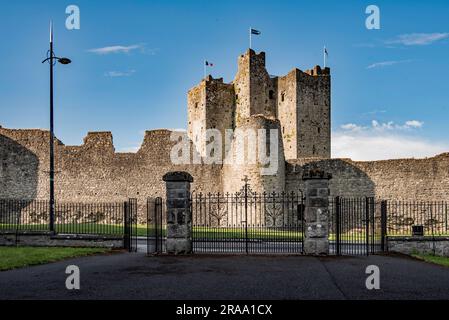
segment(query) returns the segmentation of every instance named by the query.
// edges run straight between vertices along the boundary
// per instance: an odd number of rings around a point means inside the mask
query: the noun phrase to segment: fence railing
[[[440,237],[449,236],[449,203],[441,201],[405,201],[383,200],[373,199],[371,204],[373,213],[373,226],[377,229],[381,228],[381,220],[382,214],[386,216],[385,234],[390,237],[399,236],[413,236],[413,227],[422,227],[425,236],[429,236]],[[363,238],[364,234],[363,226],[365,225],[366,198],[340,198],[340,207],[343,230],[341,230],[342,234],[349,232],[351,240],[358,237]],[[330,198],[330,235],[336,234],[335,219],[335,208],[337,198]]]
[[[204,237],[206,233],[200,232],[198,227],[205,226],[209,228],[216,227],[229,227],[242,228],[236,221],[247,221],[244,225],[269,227],[273,230],[292,226],[296,228],[297,224],[288,223],[294,215],[283,215],[278,219],[276,213],[281,212],[291,212],[287,210],[280,210],[285,203],[295,203],[299,200],[284,201],[280,204],[267,198],[248,198],[248,217],[243,219],[242,215],[244,204],[244,200],[209,198],[209,195],[195,195],[194,205],[192,209],[195,233],[195,237]],[[425,236],[431,236],[438,237],[449,236],[449,202],[435,201],[409,201],[373,200],[372,205],[373,224],[377,231],[379,227],[382,213],[386,216],[386,236],[412,236],[412,226],[422,226]],[[125,202],[94,203],[82,203],[56,202],[55,207],[55,232],[62,234],[87,234],[114,235],[123,236],[124,228]],[[49,201],[43,200],[0,200],[0,232],[44,232],[49,231]],[[342,228],[340,232],[344,239],[364,239],[364,223],[366,208],[366,202],[363,198],[357,199],[342,199]],[[147,236],[148,231],[145,225],[154,223],[147,220],[155,215],[148,213],[136,217],[138,224],[136,233],[141,236]],[[335,197],[330,200],[330,237],[336,236],[335,222]],[[256,220],[261,207],[266,208],[264,219]],[[160,224],[165,234],[165,211]],[[296,207],[292,207],[292,212],[296,211]],[[145,207],[149,204],[141,204]],[[150,210],[154,210],[153,204]],[[223,216],[226,210],[227,216]],[[229,216],[229,212],[235,212]],[[284,222],[279,226],[280,221]]]
[[[445,202],[433,202],[429,201],[425,202],[405,201],[386,201],[387,221],[387,234],[390,236],[407,236],[412,235],[412,226],[422,226],[424,231],[424,236],[449,236],[449,222],[448,218],[449,212],[449,203]]]
[[[55,205],[55,232],[61,234],[87,234],[110,235],[117,235],[122,236],[124,233],[124,202],[100,203],[75,203],[57,202]],[[0,232],[44,232],[49,231],[49,201],[43,200],[0,200]]]

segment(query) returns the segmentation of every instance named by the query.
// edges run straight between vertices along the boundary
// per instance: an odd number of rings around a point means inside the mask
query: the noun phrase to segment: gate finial
[[[246,174],[242,180],[244,182],[246,183],[244,184],[248,184],[249,181],[251,181],[251,178],[250,180]]]

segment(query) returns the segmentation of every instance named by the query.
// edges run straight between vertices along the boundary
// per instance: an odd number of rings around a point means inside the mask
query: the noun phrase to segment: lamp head
[[[71,63],[71,60],[67,58],[59,58],[58,61],[60,63],[66,65]]]

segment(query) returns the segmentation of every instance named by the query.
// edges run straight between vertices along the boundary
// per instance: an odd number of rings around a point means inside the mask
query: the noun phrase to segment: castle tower
[[[326,68],[322,70],[319,66],[315,66],[314,69],[303,72],[298,69],[294,69],[286,75],[278,78],[278,98],[277,111],[278,117],[281,123],[286,159],[292,159],[313,157],[320,158],[330,158],[331,154],[331,84],[330,69]]]
[[[235,128],[234,118],[235,116],[235,111],[234,88],[232,84],[223,83],[223,78],[215,79],[209,75],[198,85],[188,91],[188,136],[194,143],[199,153],[204,156],[206,155],[206,140],[204,134],[207,129],[214,129],[219,130],[223,138],[222,143],[224,149],[224,139],[226,130]]]
[[[331,152],[331,81],[329,68],[322,69],[318,66],[304,72],[295,68],[285,76],[271,77],[265,68],[265,52],[257,53],[250,49],[238,57],[238,71],[233,82],[228,84],[223,82],[223,78],[215,79],[209,75],[188,92],[188,134],[202,156],[208,156],[206,145],[212,140],[204,134],[207,129],[214,129],[221,134],[223,148],[221,153],[225,158],[227,130],[232,130],[248,126],[247,120],[255,116],[261,116],[271,121],[277,121],[282,139],[285,159],[310,158],[330,158]]]
[[[223,165],[223,191],[233,193],[240,191],[245,184],[242,179],[244,176],[248,176],[252,190],[259,193],[283,192],[285,188],[285,164],[284,151],[282,137],[280,133],[280,124],[278,120],[261,115],[253,115],[241,121],[240,126],[236,129],[228,156],[231,163]],[[263,164],[265,161],[259,157],[261,153],[270,159],[270,163]],[[270,130],[273,130],[277,136],[276,138],[270,137]],[[251,152],[256,155],[256,161],[251,160]],[[238,156],[244,157],[244,161],[239,163]],[[260,140],[263,134],[266,134],[265,141]]]
[[[238,72],[233,82],[235,90],[236,110],[236,124],[239,125],[243,119],[247,118],[253,115],[259,114],[275,118],[276,116],[276,81],[270,77],[265,67],[265,53],[261,51],[258,55],[251,48],[245,53],[238,58]]]

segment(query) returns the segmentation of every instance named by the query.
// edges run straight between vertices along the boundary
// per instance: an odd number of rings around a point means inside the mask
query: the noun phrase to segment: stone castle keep
[[[206,144],[195,134],[195,130],[217,129],[224,137],[226,129],[274,129],[279,132],[277,170],[275,175],[261,175],[259,164],[172,164],[170,153],[176,142],[171,139],[172,132],[168,130],[157,130],[147,131],[140,149],[135,153],[117,153],[114,148],[112,134],[108,132],[89,132],[81,146],[66,146],[60,140],[55,141],[56,173],[55,185],[57,201],[89,202],[94,201],[121,201],[130,197],[138,199],[139,203],[145,203],[146,197],[165,196],[164,174],[171,171],[186,171],[195,178],[191,189],[206,192],[233,192],[241,189],[243,175],[248,175],[252,189],[256,191],[297,191],[303,188],[302,174],[306,169],[315,168],[331,173],[333,178],[330,182],[331,196],[345,196],[350,197],[373,196],[385,199],[400,199],[449,201],[449,153],[426,159],[408,159],[362,162],[331,158],[331,78],[330,69],[317,66],[305,72],[295,68],[286,75],[277,77],[270,76],[265,67],[265,54],[249,50],[238,58],[238,72],[231,84],[208,76],[188,92],[188,135],[199,154],[204,155]],[[49,199],[48,180],[49,157],[48,152],[49,131],[33,129],[8,129],[0,127],[0,198],[13,199]]]

